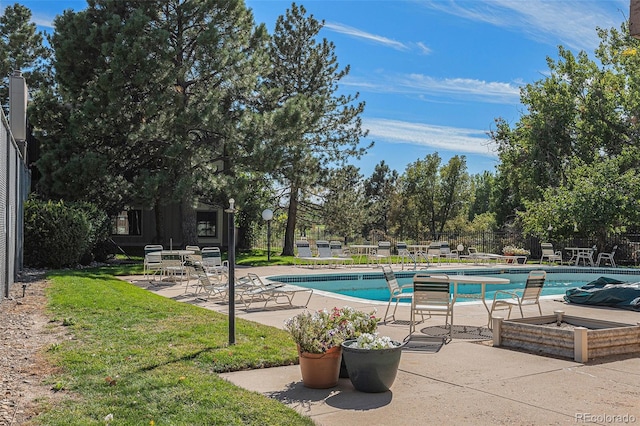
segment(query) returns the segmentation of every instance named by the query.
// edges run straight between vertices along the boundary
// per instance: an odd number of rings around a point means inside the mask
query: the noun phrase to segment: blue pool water
[[[377,301],[389,301],[389,293],[386,282],[381,272],[358,273],[270,276],[270,280],[359,298]],[[542,294],[544,296],[563,296],[568,289],[579,287],[603,276],[629,282],[635,282],[640,281],[640,270],[630,269],[590,268],[568,268],[547,268],[547,276]],[[511,269],[482,269],[461,271],[441,270],[417,271],[438,274],[446,273],[451,274],[493,276],[510,279],[511,283],[507,285],[486,285],[486,299],[493,299],[497,290],[517,291],[523,289],[529,270]],[[411,283],[415,271],[396,271],[396,276],[400,285]],[[471,284],[459,284],[458,293],[480,294],[480,286]],[[461,296],[458,301],[466,301]]]

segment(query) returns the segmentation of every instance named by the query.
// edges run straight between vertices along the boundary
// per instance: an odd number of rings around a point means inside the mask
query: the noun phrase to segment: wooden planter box
[[[571,358],[578,362],[586,362],[590,359],[600,358],[613,355],[640,353],[640,325],[635,325],[564,315],[564,311],[555,311],[553,315],[507,320],[498,317],[493,319],[493,346],[521,349],[537,354]]]

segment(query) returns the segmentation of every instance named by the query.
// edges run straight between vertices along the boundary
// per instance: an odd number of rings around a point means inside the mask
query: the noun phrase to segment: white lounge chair
[[[391,243],[388,241],[379,241],[377,249],[369,254],[369,258],[372,262],[376,262],[379,265],[381,261],[386,261],[386,263],[391,264]]]
[[[295,260],[297,259],[298,264],[301,266],[305,264],[314,266],[318,264],[319,260],[320,259],[312,254],[309,242],[305,240],[296,241],[297,254],[294,259]]]
[[[317,240],[316,245],[318,252],[318,258],[329,265],[333,264],[337,265],[338,263],[345,264],[347,258],[333,256],[332,250],[329,242],[324,240]]]
[[[313,289],[300,287],[271,281],[265,283],[258,275],[251,273],[247,274],[248,281],[239,288],[239,296],[242,304],[244,304],[246,310],[250,310],[252,303],[263,303],[263,309],[271,302],[278,305],[286,305],[290,307],[294,307],[293,302],[294,296],[299,293],[308,292],[309,295],[303,306],[307,307],[313,293]]]

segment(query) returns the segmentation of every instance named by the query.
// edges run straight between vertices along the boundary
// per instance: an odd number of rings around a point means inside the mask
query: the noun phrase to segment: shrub
[[[98,261],[103,261],[107,259],[110,254],[114,254],[112,250],[113,246],[109,241],[111,229],[111,222],[109,217],[104,210],[100,209],[94,204],[87,202],[75,202],[67,204],[69,207],[76,209],[86,215],[89,225],[89,229],[87,250],[83,253],[80,259],[80,263],[84,265],[91,263],[94,259]]]
[[[24,260],[26,265],[38,267],[44,267],[59,268],[67,266],[75,266],[88,248],[90,231],[90,224],[86,214],[79,209],[69,207],[61,201],[56,203],[50,201],[46,202],[35,199],[30,199],[25,202],[24,211]]]

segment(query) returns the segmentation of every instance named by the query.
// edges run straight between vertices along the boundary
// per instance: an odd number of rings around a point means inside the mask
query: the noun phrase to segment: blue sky
[[[364,158],[354,163],[365,177],[370,177],[376,164],[383,160],[402,175],[407,165],[436,151],[446,161],[453,155],[466,155],[469,173],[495,170],[497,155],[486,134],[494,125],[494,118],[501,117],[514,124],[525,109],[519,102],[519,87],[543,78],[547,72],[546,57],[556,58],[559,44],[576,52],[584,50],[591,54],[599,43],[595,28],[618,28],[629,16],[629,0],[447,0],[383,1],[316,0],[295,2],[317,19],[326,21],[320,35],[334,42],[339,64],[352,66],[350,74],[341,81],[341,89],[348,93],[360,92],[361,100],[366,101],[363,123],[375,145]],[[53,17],[66,9],[81,10],[87,5],[84,0],[23,0],[17,2],[31,8],[35,22],[44,30],[50,30]],[[265,23],[271,32],[276,20],[291,4],[290,0],[247,0],[245,4],[253,10],[256,22]],[[1,10],[14,1],[0,0]]]

